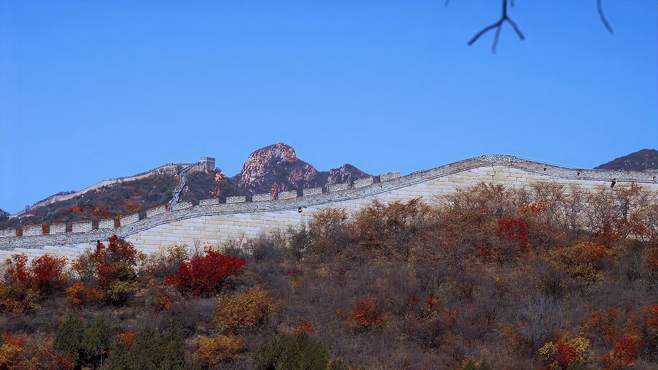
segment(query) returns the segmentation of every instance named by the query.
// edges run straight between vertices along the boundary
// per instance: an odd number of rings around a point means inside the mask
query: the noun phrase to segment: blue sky
[[[447,8],[440,0],[228,1],[113,1],[62,1],[0,0],[0,174],[0,208],[14,212],[57,191],[79,189],[106,178],[134,174],[167,162],[191,162],[203,155],[216,156],[218,166],[231,175],[238,172],[244,159],[253,149],[279,141],[295,146],[298,156],[323,170],[349,162],[371,173],[390,171],[411,172],[485,153],[503,153],[572,167],[591,167],[641,148],[658,147],[658,99],[657,16],[655,0],[606,0],[606,11],[617,33],[611,37],[598,21],[594,1],[519,1],[511,13],[528,38],[522,43],[505,27],[497,55],[490,54],[491,33],[471,48],[465,42],[482,27],[496,20],[500,11],[497,0],[453,0]]]

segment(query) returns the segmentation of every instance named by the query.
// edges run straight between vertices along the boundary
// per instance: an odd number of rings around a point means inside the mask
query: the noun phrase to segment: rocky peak
[[[9,214],[3,210],[1,208],[0,211],[0,218],[7,217],[9,216]]]
[[[251,153],[244,163],[240,176],[241,181],[245,183],[250,183],[257,179],[266,175],[272,168],[293,163],[298,161],[294,148],[284,143],[278,143],[257,150]]]
[[[360,170],[354,166],[350,164],[344,164],[343,166],[329,170],[327,173],[327,178],[325,182],[326,184],[330,184],[343,183],[350,182],[360,178],[369,176],[368,174]]]
[[[294,148],[284,143],[278,143],[257,150],[250,154],[243,166],[242,170],[238,176],[239,180],[239,187],[249,194],[274,191],[284,191],[292,189],[304,183],[312,180],[317,174],[317,170],[309,164],[297,158]]]
[[[254,151],[248,158],[244,164],[241,172],[236,176],[239,183],[238,187],[248,194],[286,191],[294,189],[314,187],[338,183],[349,182],[359,178],[369,176],[368,174],[349,164],[326,171],[320,172],[311,165],[297,158],[294,148],[284,143],[278,143]]]
[[[599,166],[595,169],[623,170],[632,171],[643,171],[658,170],[658,150],[652,149],[644,149],[625,156],[614,159],[614,160]]]

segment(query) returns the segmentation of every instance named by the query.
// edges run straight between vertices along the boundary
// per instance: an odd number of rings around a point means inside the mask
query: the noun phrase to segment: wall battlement
[[[404,201],[420,196],[430,203],[438,196],[482,182],[500,184],[511,187],[522,187],[542,182],[555,182],[569,186],[576,185],[589,189],[636,184],[649,190],[658,191],[657,173],[652,173],[564,168],[504,155],[485,155],[402,176],[397,173],[388,173],[355,181],[351,184],[335,184],[322,188],[301,189],[299,197],[297,191],[281,193],[275,200],[270,194],[255,194],[250,201],[243,197],[230,197],[222,204],[217,198],[201,200],[197,206],[187,202],[175,203],[168,209],[162,206],[147,210],[145,218],[140,219],[139,214],[128,215],[118,220],[101,220],[96,228],[92,228],[92,221],[76,222],[68,233],[64,224],[26,226],[21,230],[0,230],[0,257],[28,248],[31,255],[61,251],[63,255],[73,256],[72,251],[81,251],[94,245],[97,240],[104,240],[115,234],[130,240],[140,249],[150,251],[169,244],[219,243],[232,239],[257,236],[261,233],[306,222],[314,210],[328,207],[341,208],[354,212],[374,200],[389,202],[397,200]]]

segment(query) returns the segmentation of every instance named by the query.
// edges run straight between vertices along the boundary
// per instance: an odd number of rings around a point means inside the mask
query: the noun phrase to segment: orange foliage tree
[[[347,319],[348,325],[357,330],[367,330],[382,327],[386,321],[386,314],[380,306],[378,301],[374,298],[365,298],[367,299],[362,299],[355,302]]]
[[[232,333],[242,330],[251,330],[264,323],[276,309],[274,302],[268,291],[257,287],[248,289],[242,292],[227,296],[220,300],[214,311],[214,319],[215,325],[220,329]]]
[[[54,257],[46,254],[32,260],[29,266],[27,256],[23,255],[13,255],[7,262],[7,269],[5,273],[4,280],[0,285],[0,310],[9,311],[19,313],[36,307],[39,300],[59,289],[63,288],[65,281],[64,268],[66,264],[66,258],[62,257]]]
[[[99,240],[94,251],[84,254],[73,262],[73,270],[79,275],[84,288],[80,290],[96,289],[101,293],[106,302],[116,304],[124,303],[129,296],[136,290],[135,282],[137,277],[136,269],[138,253],[132,244],[115,235],[109,238],[107,246]]]

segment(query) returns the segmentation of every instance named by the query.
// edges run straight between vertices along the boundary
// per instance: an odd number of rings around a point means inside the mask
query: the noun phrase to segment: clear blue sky
[[[299,157],[324,170],[349,162],[371,173],[395,170],[410,172],[485,153],[505,153],[567,166],[591,167],[644,147],[658,147],[657,9],[655,0],[606,0],[606,10],[617,34],[610,37],[598,20],[594,1],[518,1],[512,14],[528,38],[520,43],[508,28],[504,28],[497,56],[490,53],[491,33],[472,48],[465,43],[476,31],[499,17],[498,0],[453,0],[447,9],[441,0],[228,1],[70,1],[0,0],[0,208],[14,212],[57,191],[79,189],[106,178],[133,174],[167,162],[191,162],[203,155],[216,156],[218,166],[231,175],[237,173],[245,157],[257,147],[281,141],[295,146]]]

